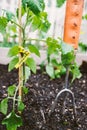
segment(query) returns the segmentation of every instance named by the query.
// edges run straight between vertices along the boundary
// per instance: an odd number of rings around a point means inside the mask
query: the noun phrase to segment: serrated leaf
[[[34,53],[38,56],[40,57],[40,53],[37,47],[33,45],[29,45],[28,47],[30,52],[33,53]]]
[[[19,52],[19,47],[17,46],[12,47],[9,51],[8,54],[9,57],[16,56]]]
[[[19,58],[17,57],[13,58],[10,62],[8,67],[8,71],[10,71],[15,68],[15,65],[19,62]]]
[[[36,64],[33,58],[28,58],[26,61],[27,66],[31,69],[33,73],[36,73]]]
[[[13,96],[15,92],[16,88],[16,86],[14,85],[10,86],[9,86],[7,90],[8,91],[8,95],[11,96]]]
[[[8,99],[6,98],[2,100],[0,104],[0,112],[2,112],[5,116],[7,114],[8,104]]]
[[[6,117],[2,122],[3,125],[6,125],[7,130],[17,130],[17,127],[20,127],[22,124],[22,120],[20,116],[15,114],[15,112],[13,111],[7,116]]]
[[[48,64],[46,67],[46,71],[47,73],[52,79],[55,78],[54,69],[52,65]]]
[[[8,21],[6,20],[8,19],[2,16],[1,18],[0,16],[0,31],[1,33],[5,33]]]
[[[24,110],[25,106],[23,102],[22,101],[18,101],[18,111],[22,111],[21,112]]]
[[[25,67],[25,82],[28,80],[31,74],[30,72],[30,68],[26,66]]]
[[[27,3],[27,8],[28,6],[30,10],[36,15],[37,15],[42,11],[43,11],[45,7],[44,0],[22,0],[22,3],[25,8]]]

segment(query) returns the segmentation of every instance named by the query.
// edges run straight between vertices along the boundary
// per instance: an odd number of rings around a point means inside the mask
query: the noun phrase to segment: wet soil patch
[[[58,79],[51,80],[45,73],[40,71],[39,69],[37,72],[37,74],[32,74],[28,81],[27,80],[26,87],[30,88],[29,89],[29,93],[24,97],[24,101],[26,108],[23,112],[22,114],[23,122],[23,126],[17,129],[20,130],[87,130],[87,63],[86,65],[81,67],[82,76],[81,79],[77,80],[75,80],[70,89],[71,89],[75,96],[76,107],[77,113],[77,124],[73,118],[73,112],[72,101],[70,95],[68,95],[66,105],[66,111],[64,115],[62,113],[62,109],[63,103],[65,96],[64,94],[61,96],[60,97],[55,108],[55,110],[53,114],[49,117],[48,113],[55,98],[58,92],[63,89],[65,77],[63,76],[62,78]],[[8,66],[4,65],[0,65],[0,101],[5,97],[8,95],[6,95],[7,87],[13,84],[18,84],[18,75],[16,70],[9,72],[7,70]],[[6,130],[5,126],[1,125],[1,122],[4,117],[3,114],[0,113],[0,130]],[[11,103],[12,102],[8,103],[11,104]],[[9,110],[11,109],[10,107]]]

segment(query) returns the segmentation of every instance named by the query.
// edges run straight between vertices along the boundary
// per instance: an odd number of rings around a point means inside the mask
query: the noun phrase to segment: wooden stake
[[[23,67],[22,64],[19,68],[19,96],[22,100],[22,94],[23,80]],[[19,24],[21,27],[21,0],[19,0],[18,6],[19,10]],[[19,26],[19,46],[22,46],[22,30]],[[22,58],[22,56],[19,52],[19,62]]]
[[[82,17],[83,8],[84,0],[67,0],[66,7],[65,21],[64,28],[64,37],[63,38],[64,42],[65,42],[72,45],[76,50],[78,47],[78,42],[80,33],[80,29]]]

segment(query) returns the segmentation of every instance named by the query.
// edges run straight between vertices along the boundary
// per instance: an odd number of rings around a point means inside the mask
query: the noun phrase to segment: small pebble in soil
[[[2,88],[6,88],[6,86],[2,86]]]
[[[7,94],[3,94],[3,97],[7,97]]]
[[[84,85],[86,82],[84,79],[83,81]]]

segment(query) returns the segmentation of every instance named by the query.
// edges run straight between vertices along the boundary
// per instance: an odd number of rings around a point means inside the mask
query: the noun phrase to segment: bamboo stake
[[[23,67],[22,64],[19,68],[19,97],[22,98],[22,94],[23,80]],[[21,0],[19,0],[18,6],[19,10],[19,25],[21,26],[22,25],[21,20]],[[19,26],[19,31],[18,29],[19,33],[19,46],[22,46],[22,30]],[[19,62],[22,58],[22,56],[19,52]]]
[[[64,37],[63,38],[64,42],[65,42],[72,45],[76,50],[78,47],[78,42],[80,33],[80,29],[82,17],[83,8],[84,0],[67,0],[66,7],[65,21],[64,26]]]

